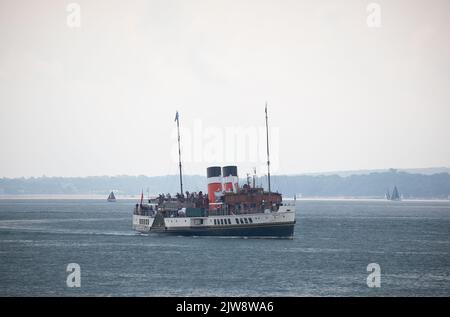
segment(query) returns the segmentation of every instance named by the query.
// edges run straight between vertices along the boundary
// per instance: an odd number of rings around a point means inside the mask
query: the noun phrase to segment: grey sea
[[[393,202],[381,201],[324,201],[303,200],[297,201],[297,221],[294,240],[261,239],[175,237],[136,234],[131,228],[131,212],[135,201],[126,200],[110,203],[99,200],[56,200],[32,199],[16,200],[0,200],[0,296],[408,296],[450,296],[450,202],[412,201]],[[66,270],[69,263],[80,264],[80,288],[68,288],[66,281],[69,274]],[[380,287],[370,288],[367,283],[368,263],[377,263],[381,270]]]

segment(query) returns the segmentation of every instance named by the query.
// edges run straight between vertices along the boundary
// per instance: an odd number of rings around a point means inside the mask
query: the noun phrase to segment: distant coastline
[[[38,194],[34,195],[23,195],[19,194],[17,195],[0,195],[0,200],[102,200],[106,201],[105,196],[101,195],[76,195],[78,194],[70,195],[63,195],[65,194],[57,195],[59,194],[53,195],[42,195]],[[118,198],[118,200],[135,200],[141,197],[138,195],[129,195]]]
[[[389,170],[343,176],[335,174],[323,175],[272,175],[272,190],[282,192],[286,198],[322,199],[383,199],[386,192],[391,191],[395,185],[401,194],[403,200],[450,200],[450,173],[444,172],[432,174],[409,173],[402,171],[391,169]],[[26,178],[0,178],[0,199],[12,199],[16,198],[29,199],[47,199],[44,197],[66,199],[106,199],[112,190],[119,199],[137,199],[143,190],[145,197],[166,193],[176,193],[178,189],[178,175],[167,175],[165,176],[103,176],[81,177],[50,177]],[[191,192],[207,191],[206,176],[196,175],[185,175],[183,178],[185,189]],[[267,179],[264,175],[256,178],[257,185],[267,187]],[[246,180],[240,178],[240,184],[244,184]],[[433,169],[426,169],[427,173]],[[439,168],[440,172],[445,168]]]
[[[105,197],[101,195],[0,195],[0,200],[5,201],[12,200],[91,200],[106,201]],[[381,198],[352,197],[302,197],[294,200],[308,202],[306,201],[356,201],[379,202],[385,202],[394,204],[404,202],[435,202],[450,203],[450,199],[439,199],[435,198],[423,199],[404,199],[400,202],[390,202],[385,199]],[[133,203],[140,199],[140,195],[128,195],[126,196],[118,197],[117,201],[129,202]],[[294,201],[293,197],[283,197],[283,200],[288,201]]]

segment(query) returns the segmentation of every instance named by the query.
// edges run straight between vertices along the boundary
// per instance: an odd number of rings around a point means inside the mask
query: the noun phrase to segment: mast
[[[183,190],[182,175],[182,171],[181,156],[180,139],[179,120],[179,115],[177,110],[175,120],[177,123],[178,141],[178,145],[179,163],[179,169],[180,187],[180,195],[183,195]]]
[[[267,107],[267,103],[266,101],[265,110],[266,128],[266,133],[267,151],[267,159],[268,177],[268,186],[269,194],[271,193],[271,189],[270,174],[270,168],[269,149],[269,143],[268,124],[268,118]]]

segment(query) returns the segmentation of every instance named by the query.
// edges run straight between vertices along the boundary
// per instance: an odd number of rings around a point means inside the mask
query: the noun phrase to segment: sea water
[[[135,200],[122,200],[112,203],[100,200],[40,199],[0,200],[0,296],[410,296],[450,296],[450,202],[416,201],[391,202],[387,201],[297,200],[295,235],[292,240],[201,237],[174,237],[151,234],[146,235],[134,232],[131,225],[132,211]],[[79,287],[68,287],[69,263],[79,264]],[[369,263],[379,264],[379,287],[369,287],[367,279],[372,272],[367,270]]]

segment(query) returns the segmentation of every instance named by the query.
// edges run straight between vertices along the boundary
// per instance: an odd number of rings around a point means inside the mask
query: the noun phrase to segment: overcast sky
[[[264,173],[264,103],[268,101],[274,174],[286,174],[340,170],[450,166],[450,1],[377,1],[381,9],[381,27],[369,27],[367,5],[373,1],[229,0],[77,1],[81,9],[80,27],[69,27],[67,6],[71,1],[0,0],[0,177],[116,175],[161,175],[177,173],[175,110],[180,112],[185,174],[204,174],[207,165],[237,163],[242,177],[254,165],[260,174]],[[237,131],[244,131],[244,140],[227,136]]]

